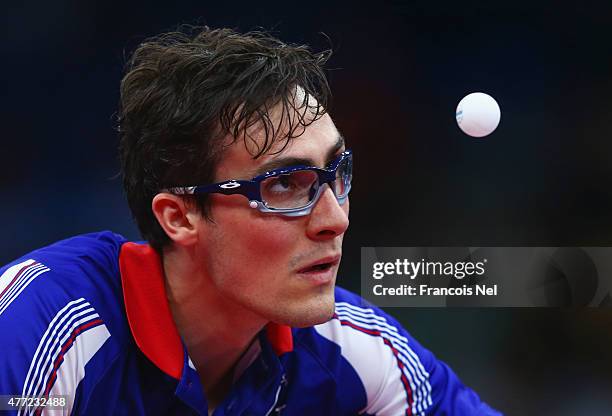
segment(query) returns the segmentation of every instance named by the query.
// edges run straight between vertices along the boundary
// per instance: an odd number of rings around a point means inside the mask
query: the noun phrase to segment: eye
[[[296,185],[294,179],[289,173],[285,175],[280,175],[275,177],[269,178],[266,182],[266,188],[269,192],[278,193],[282,193],[289,192],[294,189]]]
[[[261,184],[261,197],[269,207],[280,208],[291,208],[306,205],[312,198],[316,191],[318,184],[318,177],[316,172],[308,170],[302,170],[293,172],[286,174],[279,174],[265,179]]]

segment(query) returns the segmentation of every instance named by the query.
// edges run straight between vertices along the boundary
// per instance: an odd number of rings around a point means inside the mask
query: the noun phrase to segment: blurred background
[[[264,27],[287,41],[334,49],[329,75],[334,95],[331,113],[355,154],[355,180],[351,198],[351,227],[345,239],[345,253],[338,283],[359,292],[359,259],[361,246],[612,246],[612,4],[581,5],[549,1],[511,2],[403,1],[378,3],[254,2],[133,2],[58,0],[14,2],[4,5],[0,20],[2,95],[1,110],[0,216],[3,220],[0,259],[1,265],[39,246],[76,234],[109,229],[133,239],[139,238],[122,194],[113,127],[124,56],[146,37],[175,28],[178,23],[195,23],[246,30]],[[612,312],[608,309],[455,309],[389,309],[419,341],[449,363],[467,384],[475,388],[485,400],[509,415],[612,415]],[[462,97],[473,91],[483,91],[497,99],[502,111],[500,127],[490,136],[478,140],[464,135],[455,124],[455,107]]]

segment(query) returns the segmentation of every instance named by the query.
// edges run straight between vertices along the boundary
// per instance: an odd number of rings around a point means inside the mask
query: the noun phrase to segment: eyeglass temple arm
[[[254,188],[254,184],[252,181],[240,180],[229,180],[219,183],[199,186],[181,187],[175,187],[169,188],[165,191],[179,195],[189,195],[209,193],[218,193],[226,195],[233,195],[238,194],[248,196],[252,195]]]

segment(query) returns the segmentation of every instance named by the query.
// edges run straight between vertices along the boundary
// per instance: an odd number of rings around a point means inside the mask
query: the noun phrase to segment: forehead
[[[230,145],[225,150],[216,168],[215,176],[217,181],[233,178],[249,178],[261,173],[262,167],[267,166],[283,165],[283,160],[300,159],[309,161],[312,165],[322,167],[329,162],[330,152],[340,151],[344,149],[344,141],[328,113],[324,115],[307,126],[299,137],[291,138],[287,143],[284,139],[275,141],[268,152],[256,159],[253,158],[253,150],[258,146],[262,146],[265,140],[265,131],[261,129],[254,130],[251,135],[254,142],[249,143],[249,140],[236,140]]]

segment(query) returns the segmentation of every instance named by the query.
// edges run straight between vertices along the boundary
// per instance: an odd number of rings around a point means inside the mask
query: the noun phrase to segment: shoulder
[[[86,269],[100,264],[112,269],[113,265],[117,263],[116,258],[121,247],[126,240],[123,236],[107,231],[94,233],[80,235],[65,239],[33,251],[0,268],[0,277],[8,270],[29,259],[43,264],[55,272],[68,273],[80,267]]]
[[[34,251],[0,269],[0,342],[8,353],[0,355],[0,367],[4,369],[0,377],[0,391],[7,393],[39,394],[65,388],[69,385],[76,386],[84,374],[85,365],[100,367],[102,360],[111,358],[119,350],[118,343],[124,342],[126,332],[118,264],[118,252],[126,239],[109,231],[73,237]],[[115,342],[106,342],[112,337]]]
[[[329,321],[305,330],[308,334],[301,337],[302,341],[338,379],[337,384],[359,382],[365,395],[365,406],[360,408],[367,414],[389,415],[412,414],[500,415],[480,400],[477,394],[463,384],[452,370],[425,348],[395,319],[384,311],[369,303],[359,296],[340,288],[336,288],[335,314]]]
[[[359,296],[342,288],[336,287],[335,313],[328,322],[313,327],[316,331],[341,347],[344,353],[349,353],[351,349],[356,347],[361,350],[368,346],[373,348],[382,349],[391,355],[401,355],[405,353],[410,356],[417,355],[429,361],[429,351],[423,348],[403,327],[397,320],[379,308],[371,304]],[[394,353],[394,348],[399,350]],[[355,345],[356,340],[359,345]]]
[[[336,288],[335,313],[330,321],[313,327],[316,333],[337,346],[338,353],[355,371],[365,389],[368,406],[365,413],[391,414],[402,409],[411,408],[415,413],[420,413],[430,405],[432,400],[429,369],[433,356],[417,343],[397,321],[383,311],[369,303],[359,296],[341,288]]]
[[[31,319],[44,316],[45,305],[50,311],[66,300],[76,300],[84,297],[91,303],[103,308],[108,301],[115,298],[114,294],[120,293],[120,285],[118,259],[118,253],[125,239],[119,235],[108,232],[100,232],[73,237],[36,250],[0,268],[0,322],[12,321],[20,316],[17,312],[26,306],[31,312],[38,311],[40,315],[30,313],[26,316]]]

